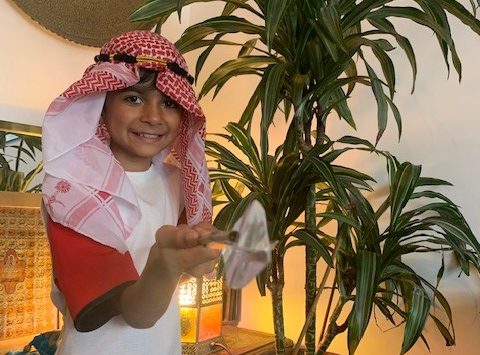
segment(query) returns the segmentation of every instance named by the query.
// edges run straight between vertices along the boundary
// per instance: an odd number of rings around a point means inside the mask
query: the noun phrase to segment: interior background
[[[400,52],[393,58],[398,66],[396,103],[402,113],[404,128],[400,143],[392,118],[379,147],[390,151],[400,159],[423,165],[424,174],[453,182],[454,187],[441,190],[458,203],[476,235],[480,237],[480,192],[476,185],[480,178],[480,141],[478,134],[480,127],[480,73],[478,66],[480,55],[480,38],[454,20],[453,33],[463,65],[463,79],[459,85],[457,74],[452,71],[449,79],[435,37],[418,26],[406,26],[398,21],[398,31],[410,37],[417,55],[418,74],[415,94],[410,96],[411,71],[407,61]],[[18,10],[14,3],[0,0],[0,120],[40,125],[49,103],[69,85],[80,77],[84,69],[91,63],[98,49],[72,43],[46,30]],[[427,333],[432,355],[453,354],[472,355],[480,353],[480,321],[479,317],[480,281],[476,275],[467,280],[450,267],[440,287],[452,305],[458,346],[445,349],[442,338],[428,328]],[[201,103],[207,117],[207,132],[221,132],[228,121],[236,121],[254,88],[255,79],[240,78],[227,84],[215,100],[211,102],[211,96],[204,98]],[[303,266],[304,252],[300,247],[287,255],[285,299],[286,335],[296,340],[303,323],[304,303]],[[241,327],[273,332],[270,298],[259,296],[254,282],[243,290]],[[384,331],[391,328],[378,317],[378,327],[373,321],[357,351],[357,355],[393,355],[399,353],[402,339],[398,329]],[[376,133],[376,107],[372,94],[358,87],[350,105],[358,123],[357,135],[374,141]],[[184,9],[181,24],[172,17],[164,27],[164,35],[173,41],[177,40],[186,26],[217,13],[218,5],[206,4]],[[384,161],[371,156],[359,154],[347,157],[345,163],[370,174],[378,180],[381,187],[384,180]],[[440,261],[438,256],[423,255],[410,261],[424,275],[434,280]],[[333,137],[354,133],[343,123],[331,118],[327,133]],[[270,135],[272,146],[280,145],[284,130],[280,119]],[[346,334],[336,338],[330,350],[346,355]],[[420,340],[409,354],[416,355],[430,354]],[[218,50],[213,58],[235,55],[236,51]],[[206,65],[203,72],[208,72],[222,62],[213,60]],[[186,56],[192,73],[196,52]]]

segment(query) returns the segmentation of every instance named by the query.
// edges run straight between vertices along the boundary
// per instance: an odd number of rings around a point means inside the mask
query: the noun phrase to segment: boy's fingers
[[[191,227],[184,225],[173,226],[169,225],[163,226],[156,231],[156,242],[159,247],[168,248],[177,248],[175,249],[189,248],[200,245],[199,239],[207,237],[216,232],[217,230],[211,223],[203,222]]]
[[[216,232],[218,230],[211,224],[206,222],[202,222],[202,223],[196,225],[191,228],[197,231],[201,239],[202,238],[207,237]]]
[[[196,277],[200,277],[204,275],[212,273],[216,264],[216,261],[209,261],[204,263],[203,263],[196,266],[186,271],[189,275]]]
[[[221,253],[216,250],[199,246],[191,248],[179,249],[164,249],[163,260],[170,260],[167,263],[167,268],[177,270],[177,271],[190,273],[189,270],[196,270],[200,267],[200,272],[212,271],[206,269],[214,267],[206,267],[209,265],[215,265]],[[167,259],[165,257],[167,254],[171,256]],[[201,268],[200,265],[204,265]]]
[[[198,232],[187,227],[183,225],[179,226],[174,226],[166,225],[159,228],[156,232],[155,237],[157,246],[163,248],[171,248],[178,249],[189,248],[198,245],[199,236]]]

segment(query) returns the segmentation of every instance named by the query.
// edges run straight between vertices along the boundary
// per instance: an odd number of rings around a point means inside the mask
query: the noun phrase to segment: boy
[[[205,118],[191,87],[192,80],[183,57],[173,45],[160,35],[147,31],[133,31],[121,35],[105,44],[83,76],[52,103],[46,115],[43,130],[43,153],[45,165],[43,200],[47,218],[47,228],[51,249],[55,283],[51,298],[64,315],[64,327],[56,354],[181,354],[179,315],[176,287],[183,272],[197,277],[211,272],[219,255],[218,251],[201,245],[198,239],[212,235],[210,186],[204,153]]]

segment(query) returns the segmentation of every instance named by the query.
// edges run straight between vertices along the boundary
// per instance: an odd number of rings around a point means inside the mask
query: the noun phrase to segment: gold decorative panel
[[[197,340],[197,332],[198,312],[197,308],[181,308],[180,312],[181,330],[181,339],[182,343],[195,343]]]
[[[0,207],[0,340],[36,334],[57,328],[57,312],[50,300],[51,280],[51,262],[48,244],[39,208],[23,207]]]

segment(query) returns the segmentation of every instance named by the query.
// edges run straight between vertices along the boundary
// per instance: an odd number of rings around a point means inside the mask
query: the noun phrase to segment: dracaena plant
[[[176,45],[183,53],[202,48],[195,69],[197,79],[210,55],[217,46],[237,46],[238,55],[221,63],[206,79],[200,91],[201,97],[212,91],[216,94],[231,79],[240,75],[257,75],[260,80],[237,124],[229,126],[228,134],[222,135],[245,154],[245,161],[238,159],[215,142],[208,143],[208,148],[218,167],[212,170],[212,176],[227,196],[226,205],[217,218],[218,223],[231,223],[249,198],[258,197],[268,211],[270,236],[279,242],[272,255],[273,263],[258,279],[260,291],[264,292],[266,286],[272,293],[277,353],[285,353],[282,309],[283,255],[289,248],[302,243],[306,245],[306,310],[305,343],[309,354],[324,352],[333,337],[348,328],[349,351],[354,354],[375,305],[391,321],[397,323],[399,317],[405,320],[405,337],[401,352],[407,351],[421,334],[429,309],[425,290],[431,286],[450,320],[450,310],[436,289],[401,262],[401,256],[412,252],[435,251],[436,247],[454,251],[464,272],[468,272],[468,265],[478,266],[478,246],[462,216],[450,201],[436,192],[417,191],[427,182],[435,184],[439,181],[420,178],[418,167],[408,163],[400,164],[385,152],[376,152],[387,158],[390,178],[390,195],[380,209],[375,211],[361,194],[370,181],[366,175],[333,163],[336,157],[351,148],[335,148],[325,133],[333,112],[355,129],[355,121],[348,99],[355,94],[357,85],[368,85],[377,104],[378,133],[374,145],[354,137],[347,137],[336,143],[362,145],[364,149],[374,151],[386,128],[389,115],[394,117],[400,137],[402,117],[394,102],[396,79],[395,64],[390,57],[392,50],[404,51],[412,70],[412,93],[415,86],[417,70],[415,53],[408,37],[397,31],[394,20],[399,19],[418,24],[434,34],[448,70],[452,66],[461,78],[461,63],[451,34],[448,13],[480,35],[480,23],[475,17],[476,3],[471,0],[472,11],[467,10],[460,2],[451,0],[217,0],[225,4],[222,13],[186,29]],[[316,265],[322,259],[336,272],[333,287],[341,296],[330,318],[335,319],[345,311],[344,305],[353,302],[353,307],[344,325],[331,321],[320,334],[320,344],[315,344],[316,325],[314,321],[316,305],[331,269],[317,282]],[[205,3],[213,0],[150,0],[130,16],[133,21],[158,21],[159,27],[172,14],[193,3]],[[269,154],[268,133],[275,116],[284,116],[289,128],[283,144],[273,154]],[[259,149],[250,136],[256,109],[261,106]],[[449,345],[453,342],[452,328],[432,318]],[[408,202],[434,198],[440,202],[427,202],[418,210],[408,210]],[[390,223],[382,233],[378,224],[378,217],[390,214]],[[231,183],[236,180],[245,185],[250,194],[238,194]],[[323,225],[337,223],[337,234],[330,236],[324,234]],[[240,33],[244,35],[240,43],[229,35]],[[285,187],[296,196],[285,196]]]
[[[226,128],[228,135],[218,135],[221,141],[207,141],[207,152],[217,167],[211,169],[211,179],[223,189],[223,199],[216,202],[223,207],[216,217],[215,223],[222,228],[230,228],[252,198],[258,199],[265,206],[270,236],[278,244],[272,254],[272,263],[257,280],[261,295],[267,289],[271,292],[275,327],[279,337],[283,336],[283,315],[284,257],[289,248],[297,246],[309,246],[327,263],[327,270],[318,286],[313,306],[315,307],[330,271],[335,268],[335,279],[332,289],[339,293],[337,303],[325,311],[329,318],[328,324],[323,324],[317,354],[324,354],[334,337],[348,329],[349,352],[354,353],[376,307],[395,327],[405,323],[404,339],[400,353],[408,351],[419,338],[426,342],[422,332],[428,317],[432,319],[449,346],[454,344],[452,313],[447,300],[437,288],[402,261],[402,256],[414,253],[454,251],[462,271],[469,275],[471,265],[478,269],[480,246],[456,205],[443,194],[431,190],[431,186],[450,185],[444,180],[421,177],[421,167],[408,162],[400,163],[388,153],[378,151],[366,141],[353,137],[344,137],[335,142],[329,142],[312,148],[304,158],[286,142],[276,149],[275,154],[262,161],[258,148],[246,130],[231,122]],[[334,148],[334,144],[362,146],[364,150],[374,151],[387,159],[389,193],[375,210],[361,192],[372,190],[370,177],[357,171],[335,164],[335,160],[353,147]],[[317,218],[315,232],[308,229],[305,222],[299,222],[298,218],[305,210],[308,191],[313,183],[316,187]],[[444,311],[446,322],[431,311],[430,292],[438,301],[437,312]],[[321,228],[333,221],[337,224],[335,235],[328,235]],[[341,314],[348,314],[344,323],[338,324]],[[389,221],[382,231],[380,225],[383,218]],[[309,313],[306,324],[310,323],[313,313]],[[240,195],[238,185],[245,191]],[[443,267],[437,276],[442,277]],[[268,136],[262,140],[268,143]]]
[[[34,192],[39,191],[41,185],[30,186],[33,180],[43,169],[43,162],[37,163],[36,158],[37,153],[41,150],[41,139],[38,137],[0,131],[0,191],[29,192]],[[24,166],[29,163],[34,167],[27,172],[22,171]]]

